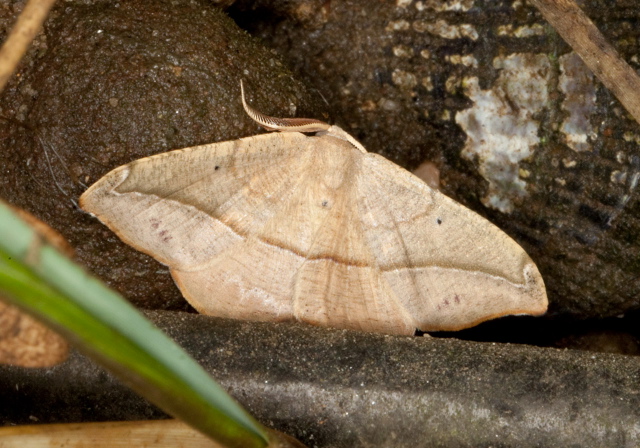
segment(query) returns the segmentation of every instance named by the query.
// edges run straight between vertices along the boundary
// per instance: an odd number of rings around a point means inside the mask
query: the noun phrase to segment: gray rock
[[[210,372],[235,398],[262,422],[296,437],[310,447],[412,447],[566,447],[589,446],[636,447],[640,442],[640,403],[637,380],[640,370],[636,357],[536,348],[520,345],[466,342],[452,339],[397,337],[318,328],[297,324],[246,323],[184,313],[152,312],[147,314]],[[77,352],[65,364],[49,369],[0,368],[0,424],[14,424],[160,418],[164,415]]]

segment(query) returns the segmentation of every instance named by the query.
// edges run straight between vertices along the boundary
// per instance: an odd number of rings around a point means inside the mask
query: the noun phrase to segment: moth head
[[[247,104],[242,80],[240,81],[242,102],[245,111],[250,118],[268,131],[315,133],[318,135],[325,135],[337,138],[345,141],[349,143],[361,152],[366,153],[366,149],[356,140],[350,135],[338,126],[329,124],[319,120],[304,118],[283,118],[268,116],[258,111]]]

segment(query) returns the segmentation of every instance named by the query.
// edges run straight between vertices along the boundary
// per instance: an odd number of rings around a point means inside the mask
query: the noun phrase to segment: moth
[[[412,335],[417,331],[451,331],[469,327],[489,319],[512,314],[542,314],[548,308],[544,282],[535,264],[516,242],[484,218],[429,186],[412,174],[379,155],[368,151],[340,127],[311,119],[283,119],[267,116],[248,106],[242,89],[242,103],[247,114],[271,133],[181,149],[144,158],[112,170],[81,195],[80,207],[97,217],[127,243],[168,266],[175,281],[187,301],[203,314],[239,319],[263,321],[297,320],[311,324],[393,334]]]

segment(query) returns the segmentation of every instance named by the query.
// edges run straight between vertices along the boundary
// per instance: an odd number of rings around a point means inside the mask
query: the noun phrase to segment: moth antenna
[[[242,103],[245,111],[251,119],[269,131],[296,132],[316,132],[328,130],[332,126],[319,120],[303,118],[279,118],[266,115],[254,109],[247,104],[242,79],[240,82],[241,89]]]
[[[348,142],[363,153],[367,152],[363,146],[349,134],[337,126],[333,126],[320,120],[304,118],[279,118],[266,115],[256,110],[247,104],[242,80],[240,80],[242,103],[245,111],[250,118],[269,131],[294,132],[316,132],[322,135],[328,135],[339,138]]]

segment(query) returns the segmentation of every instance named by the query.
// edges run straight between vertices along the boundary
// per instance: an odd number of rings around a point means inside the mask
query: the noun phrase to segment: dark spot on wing
[[[159,232],[159,236],[161,237],[162,241],[166,243],[172,239],[173,238],[172,236],[168,234],[167,230],[164,230]]]
[[[451,306],[453,301],[456,305],[461,303],[461,301],[460,297],[456,294],[454,294],[454,295],[451,302],[449,298],[445,298],[435,307],[439,310],[443,310],[441,309]]]
[[[442,220],[441,218],[437,218],[436,222],[437,222],[438,225],[442,224]]]

